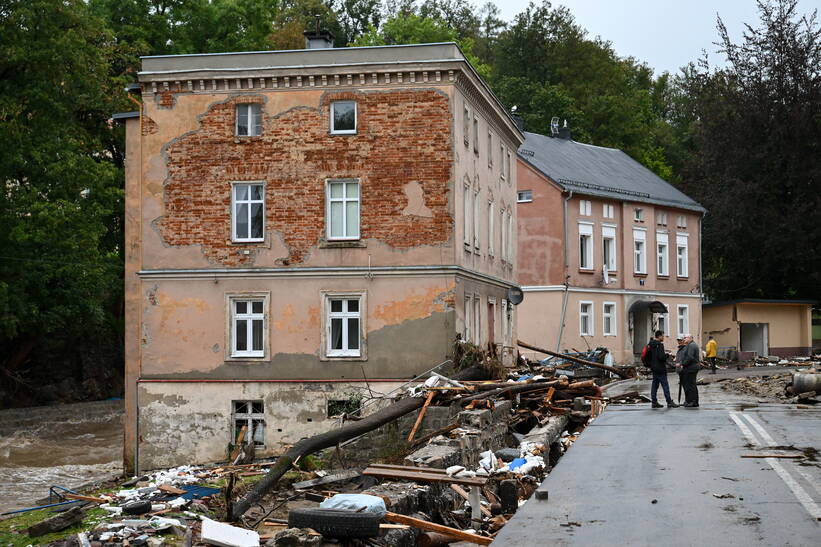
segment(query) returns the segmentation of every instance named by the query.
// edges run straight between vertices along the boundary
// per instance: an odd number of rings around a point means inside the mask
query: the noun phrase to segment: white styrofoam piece
[[[236,527],[204,518],[202,522],[201,538],[203,542],[221,547],[259,547],[259,534],[254,531]]]

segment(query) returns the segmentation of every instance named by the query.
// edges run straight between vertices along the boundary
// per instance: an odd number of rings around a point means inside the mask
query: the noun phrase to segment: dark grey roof
[[[813,305],[818,303],[818,301],[809,299],[769,299],[747,298],[743,298],[741,299],[730,300],[711,302],[706,302],[702,304],[702,307],[714,307],[740,303],[751,303],[774,304],[796,304]]]
[[[137,111],[130,112],[114,113],[111,118],[116,121],[128,119],[133,118],[139,118],[141,112]]]
[[[588,195],[623,200],[656,204],[702,212],[706,211],[702,206],[620,150],[585,144],[566,139],[525,132],[525,141],[519,149],[519,156],[528,163],[565,189]]]

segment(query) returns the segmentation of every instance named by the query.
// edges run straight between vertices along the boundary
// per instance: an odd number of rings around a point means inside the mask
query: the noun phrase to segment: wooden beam
[[[467,501],[469,501],[469,495],[464,489],[459,486],[455,484],[451,484],[450,486],[452,490],[453,490],[461,497]],[[480,504],[479,508],[482,513],[489,518],[492,517],[491,511],[486,507]]]
[[[437,393],[434,391],[430,391],[427,396],[425,401],[421,409],[418,414],[417,418],[414,425],[407,438],[407,442],[411,443],[415,435],[422,422],[428,407]]]
[[[439,533],[457,538],[460,540],[480,545],[491,545],[492,538],[471,533],[418,519],[390,512],[387,512],[384,517],[387,521],[399,524],[405,524],[423,530]]]
[[[97,497],[75,494],[68,493],[64,493],[60,495],[66,499],[73,500],[77,500],[90,502],[101,503],[109,503],[109,500]]]
[[[442,473],[433,473],[419,472],[407,470],[378,468],[370,467],[363,471],[363,475],[383,478],[400,479],[404,479],[413,481],[457,484],[471,486],[482,486],[486,483],[486,479],[474,478],[462,478],[452,477]]]
[[[245,437],[247,430],[247,425],[243,425],[241,429],[237,436],[235,444],[233,449],[230,455],[229,461],[233,463],[235,462],[237,458],[242,447],[242,443]]]
[[[517,340],[517,344],[522,347],[535,351],[560,358],[577,363],[611,372],[623,378],[629,378],[630,376],[626,373],[614,367],[594,362],[563,354],[528,344],[520,340]]]

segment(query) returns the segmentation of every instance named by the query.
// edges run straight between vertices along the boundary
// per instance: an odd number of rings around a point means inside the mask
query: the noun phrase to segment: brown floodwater
[[[51,485],[74,488],[96,481],[109,479],[122,473],[123,424],[123,401],[102,401],[20,409],[0,410],[0,512],[34,506],[36,501],[47,496]]]

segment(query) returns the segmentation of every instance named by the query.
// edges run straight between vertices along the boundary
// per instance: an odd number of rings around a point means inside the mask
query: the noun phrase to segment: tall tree
[[[821,205],[821,31],[815,14],[799,15],[796,0],[758,1],[760,20],[758,27],[747,25],[740,43],[733,43],[722,20],[718,19],[719,44],[727,59],[726,66],[712,69],[705,60],[688,68],[682,81],[684,96],[679,121],[692,135],[692,157],[683,165],[682,188],[701,201],[709,210],[704,226],[705,290],[714,299],[746,297],[821,299]]]
[[[3,187],[0,197],[0,368],[7,378],[20,372],[33,349],[54,332],[65,339],[87,336],[107,323],[110,299],[118,300],[121,268],[117,237],[106,242],[116,210],[122,207],[122,194],[102,137],[109,129],[108,66],[111,36],[100,22],[89,15],[86,4],[80,0],[4,0],[0,5],[0,143],[0,175]]]

